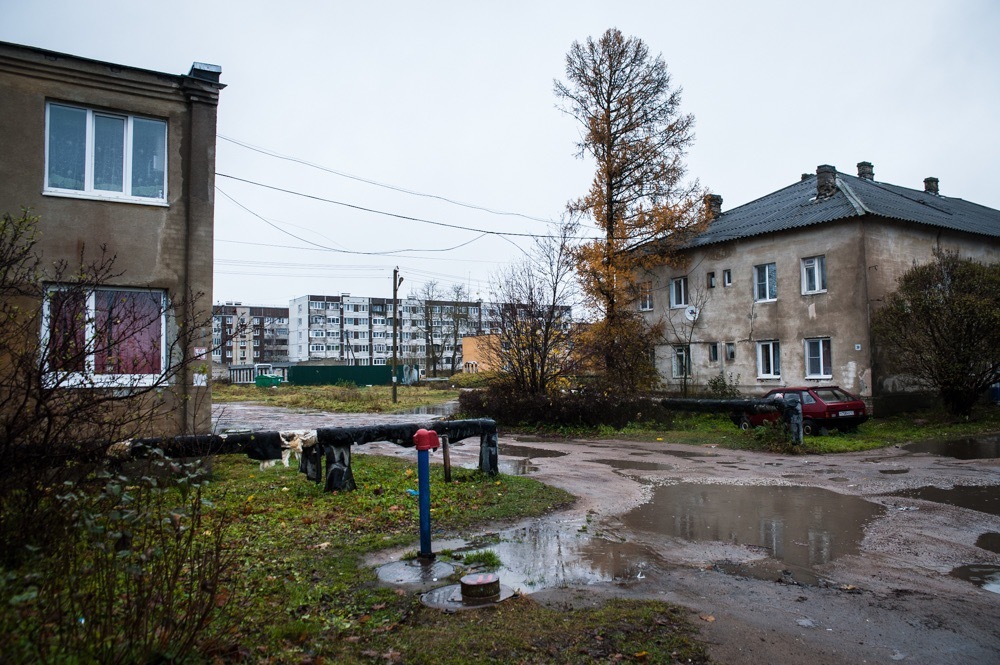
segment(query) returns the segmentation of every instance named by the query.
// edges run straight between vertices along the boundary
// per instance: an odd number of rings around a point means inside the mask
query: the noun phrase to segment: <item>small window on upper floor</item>
[[[801,262],[802,286],[802,294],[812,294],[825,292],[827,288],[826,268],[824,255],[803,258]]]
[[[653,301],[652,282],[649,281],[639,284],[639,311],[653,311]]]
[[[687,277],[680,277],[671,280],[670,299],[670,308],[676,308],[688,306],[688,298]]]
[[[714,271],[707,273],[707,284],[708,288],[715,288],[716,284],[716,276]]]
[[[50,102],[46,107],[46,126],[44,191],[48,194],[104,199],[114,199],[133,202],[165,204],[167,196],[166,159],[167,123],[163,120],[107,112]]]
[[[723,272],[723,276],[722,278],[724,287],[728,287],[732,285],[732,271],[729,269],[725,269]]]
[[[772,301],[777,299],[776,263],[770,263],[754,266],[754,277],[755,281],[754,292],[755,301]]]

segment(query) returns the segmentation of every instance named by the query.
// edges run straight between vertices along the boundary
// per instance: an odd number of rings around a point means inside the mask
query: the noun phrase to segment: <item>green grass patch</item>
[[[495,551],[486,549],[472,552],[463,555],[460,559],[464,565],[472,567],[477,567],[489,570],[494,570],[498,569],[502,566],[502,562]]]
[[[232,385],[212,383],[212,398],[214,402],[251,402],[286,408],[314,409],[324,411],[344,413],[374,413],[404,411],[426,406],[431,406],[457,399],[458,389],[431,388],[426,386],[397,386],[397,403],[392,403],[391,386],[358,386],[352,385],[297,386],[286,384],[270,388],[258,388],[252,385]]]
[[[782,433],[771,427],[760,427],[748,432],[742,432],[724,414],[677,413],[670,425],[651,423],[632,423],[620,429],[610,427],[584,428],[521,429],[519,433],[556,438],[569,438],[589,440],[610,439],[678,443],[693,445],[715,445],[726,448],[770,451],[774,452],[823,454],[861,451],[922,441],[986,435],[1000,432],[1000,408],[989,404],[977,408],[969,419],[957,418],[939,410],[872,419],[862,425],[854,432],[841,432],[834,430],[823,436],[808,436],[802,447],[793,447],[785,442]],[[505,432],[519,431],[506,427]]]

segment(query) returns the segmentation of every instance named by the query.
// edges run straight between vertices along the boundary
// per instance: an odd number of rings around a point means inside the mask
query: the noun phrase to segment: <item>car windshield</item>
[[[827,403],[831,403],[853,401],[854,399],[851,395],[837,388],[825,388],[821,389],[817,389],[813,391],[821,400]]]

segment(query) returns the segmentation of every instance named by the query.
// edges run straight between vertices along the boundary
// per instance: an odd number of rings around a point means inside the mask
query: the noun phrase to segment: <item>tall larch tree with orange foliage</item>
[[[567,204],[571,212],[593,220],[602,236],[578,248],[578,270],[584,295],[599,319],[589,332],[587,346],[610,388],[633,390],[648,387],[657,381],[651,350],[663,332],[645,324],[636,309],[636,275],[661,263],[677,260],[677,249],[706,223],[698,181],[687,181],[683,158],[694,137],[694,116],[680,113],[681,89],[672,87],[667,67],[660,55],[652,57],[644,41],[609,28],[599,39],[573,43],[566,57],[566,80],[554,82],[560,109],[578,121],[582,129],[577,156],[596,160],[596,171],[588,194]]]

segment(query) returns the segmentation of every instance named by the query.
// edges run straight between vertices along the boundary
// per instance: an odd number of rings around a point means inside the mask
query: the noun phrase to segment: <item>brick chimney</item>
[[[924,192],[934,195],[939,195],[939,179],[935,177],[928,177],[924,179]]]
[[[874,180],[874,168],[872,163],[866,161],[862,161],[857,164],[859,178],[867,180]]]
[[[720,215],[723,201],[723,197],[716,194],[706,194],[704,198],[705,211],[710,221],[714,220]]]
[[[817,198],[828,198],[836,192],[836,167],[829,165],[819,165],[816,170],[817,182]]]

